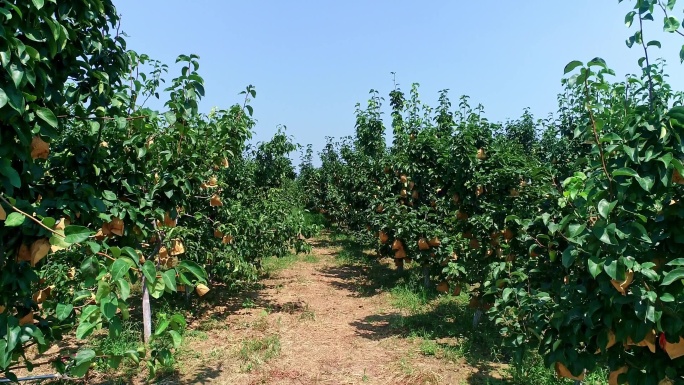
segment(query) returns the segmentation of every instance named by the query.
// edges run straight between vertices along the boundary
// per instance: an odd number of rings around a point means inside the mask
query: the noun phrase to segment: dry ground
[[[392,295],[367,277],[373,274],[392,279],[397,275],[392,265],[382,263],[371,272],[368,265],[337,258],[343,247],[324,238],[315,241],[312,254],[291,257],[261,282],[260,289],[230,297],[219,288],[214,288],[202,301],[204,308],[188,326],[183,347],[177,356],[178,368],[174,373],[160,376],[157,383],[162,384],[298,385],[319,384],[429,385],[436,384],[500,384],[502,365],[468,361],[457,356],[446,359],[438,354],[425,354],[425,343],[459,345],[459,340],[444,338],[436,341],[409,337],[411,330],[400,323],[408,317],[405,311],[392,306]],[[145,368],[140,367],[114,373],[91,372],[91,377],[78,383],[101,384],[144,383]],[[449,328],[472,321],[452,316],[443,323]],[[41,367],[31,374],[51,373],[50,367]],[[52,348],[48,355],[71,345],[66,340],[63,346]]]
[[[364,291],[364,266],[340,263],[335,257],[339,250],[319,241],[310,256],[302,257],[294,264],[277,272],[263,282],[264,288],[243,299],[242,310],[233,305],[215,308],[215,313],[195,322],[186,348],[180,358],[180,374],[163,382],[170,383],[197,384],[404,384],[464,384],[471,383],[481,370],[463,363],[457,363],[421,354],[418,340],[402,337],[390,324],[393,317],[399,317],[398,311],[390,305],[389,294],[380,290]],[[491,373],[479,373],[484,376],[497,375]]]

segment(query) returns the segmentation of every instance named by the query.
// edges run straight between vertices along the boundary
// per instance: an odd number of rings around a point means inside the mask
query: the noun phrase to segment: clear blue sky
[[[519,117],[526,106],[539,118],[556,111],[556,97],[565,64],[574,59],[585,61],[602,56],[619,75],[638,72],[636,60],[641,52],[626,47],[624,43],[630,32],[623,23],[624,15],[632,6],[631,1],[597,0],[456,1],[360,0],[331,1],[273,0],[230,1],[226,0],[114,0],[122,17],[122,30],[128,34],[129,48],[172,65],[178,54],[199,54],[201,66],[200,71],[206,82],[206,96],[201,105],[203,112],[214,106],[227,107],[240,100],[237,94],[249,84],[256,86],[257,98],[252,102],[258,122],[254,141],[268,140],[282,123],[300,144],[312,143],[316,152],[321,149],[327,136],[340,137],[354,133],[354,107],[357,101],[365,105],[370,88],[379,90],[385,98],[393,87],[390,72],[395,71],[402,90],[408,91],[412,82],[420,83],[422,99],[432,105],[436,102],[438,90],[448,88],[455,106],[459,95],[470,95],[472,104],[483,103],[487,118],[495,121]],[[678,55],[680,40],[662,32],[662,19],[647,24],[646,39],[660,38],[664,48],[651,54],[667,59],[673,88],[683,90]]]

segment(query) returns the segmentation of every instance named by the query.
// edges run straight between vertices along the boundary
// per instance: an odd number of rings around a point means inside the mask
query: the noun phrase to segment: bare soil
[[[463,363],[457,363],[421,354],[417,341],[401,337],[390,326],[391,319],[400,315],[389,303],[389,294],[380,290],[370,293],[357,290],[364,285],[364,267],[351,264],[342,264],[334,258],[339,250],[318,242],[313,251],[315,262],[299,261],[263,282],[264,288],[253,293],[246,299],[254,306],[240,309],[215,308],[216,313],[190,325],[197,330],[205,330],[206,336],[192,337],[180,359],[181,363],[178,375],[167,379],[165,383],[202,384],[392,384],[396,385],[458,384],[479,383],[475,379],[493,374]],[[259,341],[273,341],[279,341],[279,353],[257,352],[251,358],[246,347]]]

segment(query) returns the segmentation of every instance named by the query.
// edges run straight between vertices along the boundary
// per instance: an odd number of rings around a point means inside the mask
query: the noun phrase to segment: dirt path
[[[339,384],[466,384],[469,377],[477,370],[464,364],[459,364],[420,354],[419,343],[414,340],[400,337],[389,324],[400,315],[389,305],[389,294],[378,290],[360,290],[364,285],[364,266],[340,263],[334,256],[340,251],[319,240],[311,256],[301,258],[294,264],[278,272],[263,282],[264,288],[242,299],[242,304],[235,303],[214,309],[216,313],[190,326],[196,330],[190,333],[188,347],[180,358],[181,377],[166,383],[209,384]]]

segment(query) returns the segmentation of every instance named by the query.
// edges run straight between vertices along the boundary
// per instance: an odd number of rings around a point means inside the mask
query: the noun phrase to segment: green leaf
[[[176,292],[177,288],[176,287],[176,273],[175,269],[171,269],[171,270],[164,271],[162,274],[162,278],[166,288],[167,289],[173,292]]]
[[[621,169],[614,170],[612,174],[614,176],[629,176],[634,177],[638,176],[638,173],[634,170],[630,168],[619,168]]]
[[[597,257],[593,256],[587,260],[588,266],[589,271],[593,278],[596,278],[602,271],[602,269]]]
[[[647,47],[654,46],[659,47],[657,48],[662,48],[661,44],[660,42],[656,40],[652,40],[647,43]]]
[[[75,364],[79,365],[85,362],[89,362],[93,360],[96,356],[96,354],[94,350],[88,349],[84,349],[77,352],[75,359]]]
[[[573,264],[576,257],[576,252],[573,246],[569,246],[563,251],[562,256],[562,263],[565,268],[569,268]]]
[[[117,197],[115,193],[109,190],[105,190],[102,194],[103,198],[110,201],[116,201],[117,199]]]
[[[35,8],[39,10],[43,8],[44,4],[44,0],[32,0],[33,4],[35,7]]]
[[[98,284],[98,288],[96,292],[96,301],[101,301],[104,297],[108,296],[111,291],[111,287],[110,287],[109,283],[108,283],[104,281],[99,281]]]
[[[119,338],[122,332],[123,327],[122,326],[121,320],[117,317],[112,317],[109,321],[109,334],[110,338]]]
[[[78,326],[76,332],[76,337],[79,339],[83,339],[90,335],[94,330],[97,325],[97,324],[87,321],[85,322],[81,321]]]
[[[24,94],[15,87],[13,83],[9,83],[4,90],[9,98],[9,105],[22,116],[25,112],[25,103]]]
[[[88,242],[86,242],[86,244],[90,249],[93,253],[97,254],[101,250],[101,246],[98,243],[90,241]]]
[[[123,357],[121,356],[109,356],[107,359],[107,364],[110,368],[114,369],[118,369],[122,361]]]
[[[148,260],[143,264],[142,269],[143,273],[147,280],[149,285],[154,283],[156,278],[156,268],[153,262]]]
[[[675,300],[674,296],[672,294],[668,293],[664,293],[664,294],[660,296],[660,300],[663,302],[669,303],[670,302],[674,302]]]
[[[166,319],[161,319],[157,326],[154,334],[157,336],[159,336],[167,329],[170,324],[170,320]]]
[[[170,330],[169,333],[172,339],[174,348],[177,349],[181,346],[182,342],[182,336],[178,332],[174,330]]]
[[[121,299],[125,301],[129,298],[130,294],[130,284],[125,279],[121,278],[116,281],[120,291],[119,294]]]
[[[661,284],[662,286],[666,286],[671,284],[676,281],[684,278],[684,268],[679,267],[665,274],[663,281]]]
[[[132,266],[131,265],[130,259],[126,257],[122,257],[115,260],[110,268],[111,280],[116,281],[123,277],[127,274],[129,270]]]
[[[625,19],[624,21],[627,28],[630,28],[633,23],[634,17],[636,14],[636,12],[635,11],[631,11],[626,14]]]
[[[80,243],[85,241],[94,233],[87,228],[82,226],[71,225],[66,227],[64,231],[66,236],[65,241],[70,244]]]
[[[7,69],[13,81],[13,85],[18,88],[20,87],[22,80],[24,76],[24,70],[16,64],[15,63],[11,63],[9,67]]]
[[[36,111],[36,115],[50,126],[53,128],[58,128],[58,123],[57,119],[55,115],[50,109],[46,108],[40,108]]]
[[[617,260],[612,260],[609,264],[607,260],[604,264],[604,271],[609,275],[611,279],[616,280],[617,278]]]
[[[630,226],[635,229],[638,234],[639,234],[639,239],[643,241],[648,243],[652,243],[651,239],[648,235],[647,231],[643,225],[637,222],[631,222]]]
[[[183,260],[178,265],[176,268],[179,270],[186,270],[193,274],[198,280],[202,281],[206,281],[206,273],[204,269],[196,263],[191,261]]]
[[[56,221],[54,218],[48,217],[46,217],[42,219],[41,222],[44,226],[51,228],[55,226]]]
[[[0,88],[0,108],[4,107],[8,102],[8,97],[4,90]]]
[[[676,259],[671,261],[666,264],[666,265],[671,266],[684,266],[684,258],[678,258]]]
[[[664,19],[664,25],[663,30],[666,32],[672,33],[676,32],[680,25],[680,23],[676,17],[667,15]]]
[[[601,216],[605,219],[607,219],[610,213],[616,205],[618,201],[610,202],[609,202],[605,199],[603,199],[599,202],[598,207],[598,211]]]
[[[154,298],[156,299],[161,298],[165,291],[165,287],[166,287],[164,282],[163,279],[156,279],[158,280],[154,281],[154,285],[150,291],[150,295]]]
[[[113,319],[115,317],[117,308],[118,308],[117,304],[115,302],[115,298],[109,297],[108,297],[104,299],[104,300],[101,304],[101,311],[104,316],[109,320]]]
[[[132,360],[137,364],[140,362],[140,354],[135,350],[129,350],[125,352],[124,351],[124,356]]]
[[[580,224],[575,223],[568,225],[568,237],[570,238],[574,238],[578,236],[586,229],[586,225],[584,224]]]
[[[70,369],[70,372],[73,376],[78,377],[82,377],[86,375],[90,367],[91,363],[92,362],[85,362],[79,365],[76,365]]]
[[[581,61],[575,60],[567,64],[564,69],[564,74],[569,74],[567,73],[571,72],[578,67],[582,66],[583,64]]]
[[[9,159],[0,159],[0,173],[9,179],[10,184],[14,187],[18,188],[21,187],[21,179],[19,174],[12,166]]]
[[[73,310],[73,305],[71,304],[66,304],[58,303],[56,307],[55,314],[55,316],[59,319],[57,320],[63,321],[70,316],[70,315]]]
[[[127,246],[121,249],[121,254],[128,256],[135,265],[136,266],[140,266],[140,262],[139,261],[140,257],[136,251],[136,250],[131,247]]]
[[[671,11],[673,10],[677,0],[668,0],[667,3],[667,8],[670,12]]]
[[[612,245],[616,243],[613,240],[613,236],[615,233],[616,224],[612,223],[607,226],[603,226],[597,225],[593,227],[592,231],[595,237],[599,238],[599,240],[607,244],[611,244]]]
[[[640,176],[636,176],[635,178],[643,189],[647,192],[651,192],[651,188],[653,187],[655,181],[653,177],[654,176],[649,175],[647,176],[642,177]]]
[[[19,226],[23,224],[25,220],[25,216],[24,215],[17,212],[13,212],[9,214],[5,220],[5,227],[15,227]]]

